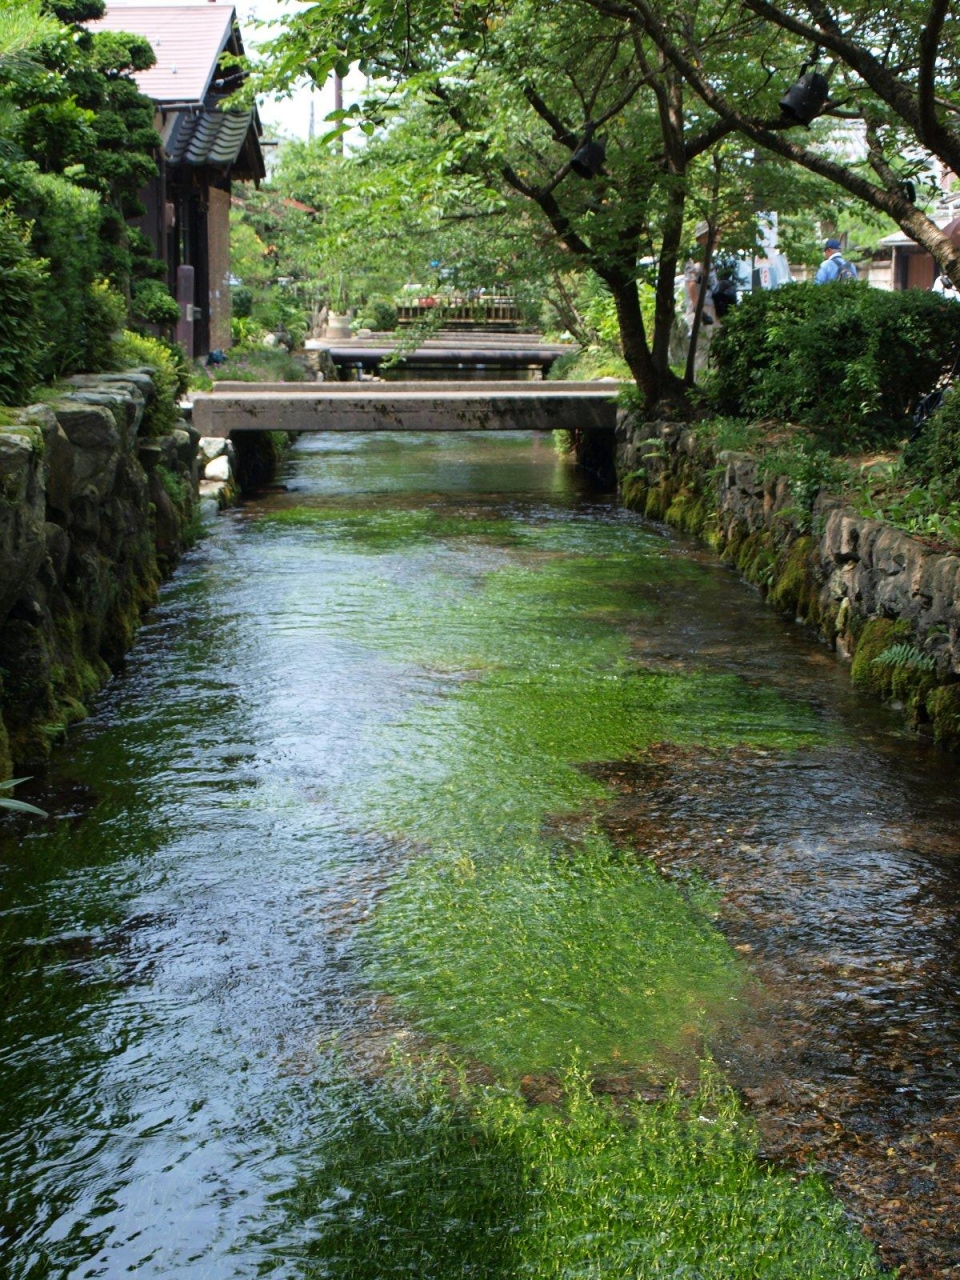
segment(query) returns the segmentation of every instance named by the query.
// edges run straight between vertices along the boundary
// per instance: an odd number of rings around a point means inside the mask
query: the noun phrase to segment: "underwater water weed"
[[[637,526],[561,519],[514,522],[506,538],[485,521],[444,522],[380,510],[370,522],[334,520],[314,526],[334,550],[369,556],[368,587],[339,615],[353,642],[381,660],[444,675],[419,699],[369,725],[379,764],[342,803],[413,853],[395,872],[355,942],[362,978],[430,1042],[494,1072],[497,1083],[477,1085],[439,1061],[368,1085],[349,1080],[315,1174],[301,1181],[289,1209],[307,1228],[302,1275],[367,1280],[414,1275],[420,1279],[655,1280],[843,1280],[881,1275],[871,1252],[821,1184],[765,1169],[735,1101],[708,1070],[696,1098],[669,1095],[663,1105],[611,1104],[590,1090],[594,1069],[669,1077],[682,1054],[686,1070],[714,1029],[742,1016],[743,969],[714,924],[715,898],[702,885],[690,896],[604,839],[592,821],[609,792],[579,766],[625,758],[658,741],[792,750],[822,741],[824,727],[813,710],[720,671],[648,671],[631,652],[630,625],[658,608],[658,589],[666,580],[703,571],[665,556],[662,542]],[[544,1073],[558,1084],[561,1105],[529,1107],[517,1085],[529,1073]]]
[[[536,526],[518,520],[498,558],[470,555],[476,540],[462,531],[450,540],[479,572],[454,577],[435,550],[425,547],[412,574],[408,559],[394,570],[388,543],[374,553],[377,590],[365,595],[365,608],[344,610],[359,642],[392,660],[449,673],[441,693],[406,708],[401,716],[371,725],[379,746],[379,765],[350,799],[367,821],[418,852],[383,895],[362,935],[361,954],[368,982],[390,994],[404,1015],[421,1030],[509,1073],[564,1069],[579,1055],[589,1064],[654,1065],[659,1056],[689,1052],[706,1030],[739,1015],[740,972],[735,957],[711,922],[653,870],[615,852],[590,826],[590,813],[604,806],[609,792],[578,766],[624,758],[658,741],[796,747],[817,739],[822,729],[812,711],[722,672],[663,673],[646,670],[630,653],[629,621],[653,608],[657,586],[670,572],[659,541],[637,527],[554,520]],[[565,813],[576,829],[562,858],[545,827]],[[337,524],[328,533],[335,544],[354,537]],[[378,528],[386,532],[396,512],[377,512]],[[403,512],[394,533],[403,543],[408,526]]]
[[[406,544],[427,543],[440,539],[463,537],[510,540],[517,526],[509,520],[474,514],[457,514],[420,507],[408,509],[398,507],[387,510],[345,505],[331,506],[320,507],[294,506],[276,509],[258,518],[256,528],[262,532],[284,527],[315,528],[327,535],[331,534],[372,550],[397,548]]]
[[[367,1088],[345,1085],[339,1104],[340,1124],[324,1152],[323,1168],[297,1186],[291,1202],[313,1229],[299,1265],[303,1277],[363,1280],[415,1275],[421,1280],[536,1278],[540,1280],[663,1280],[679,1276],[718,1280],[870,1280],[884,1274],[821,1181],[769,1170],[757,1162],[755,1137],[732,1096],[708,1065],[694,1097],[671,1094],[661,1105],[615,1105],[592,1094],[589,1079],[573,1068],[562,1077],[564,1105],[529,1107],[513,1093],[495,1085],[467,1085],[462,1074],[451,1089],[449,1064],[438,1063]]]
[[[700,915],[654,870],[617,855],[598,835],[554,857],[545,841],[472,859],[462,856],[418,860],[382,903],[363,948],[369,979],[395,996],[398,1010],[436,1037],[516,1078],[520,1073],[563,1070],[581,1059],[595,1067],[657,1064],[667,1052],[696,1053],[702,1033],[718,1021],[733,1018],[743,977],[730,949],[705,915]]]

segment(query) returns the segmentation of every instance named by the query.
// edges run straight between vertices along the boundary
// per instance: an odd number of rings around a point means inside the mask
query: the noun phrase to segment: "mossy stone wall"
[[[960,556],[937,552],[896,529],[857,515],[828,493],[818,494],[810,512],[796,502],[785,477],[762,479],[758,459],[745,453],[719,453],[684,425],[666,422],[643,423],[636,414],[621,412],[617,428],[617,469],[622,500],[631,508],[706,541],[756,587],[772,606],[814,629],[851,665],[851,678],[860,687],[901,707],[912,726],[930,733],[945,749],[960,750]]]
[[[131,644],[143,613],[155,600],[159,581],[170,571],[195,531],[198,434],[181,421],[160,438],[141,436],[145,408],[157,392],[148,369],[72,378],[57,400],[22,410],[13,424],[0,428],[0,776],[41,766],[70,724],[86,715],[88,702],[115,670]]]

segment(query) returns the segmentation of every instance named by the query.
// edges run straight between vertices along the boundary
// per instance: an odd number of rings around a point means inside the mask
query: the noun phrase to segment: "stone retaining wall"
[[[41,765],[70,723],[86,715],[86,704],[110,676],[130,646],[143,611],[155,601],[158,585],[195,535],[199,434],[184,422],[158,438],[140,436],[145,406],[156,392],[148,369],[121,373],[77,376],[56,400],[18,412],[15,423],[0,427],[0,776]]]
[[[760,479],[758,459],[743,453],[715,454],[688,429],[671,423],[642,423],[634,414],[620,412],[617,429],[617,471],[624,503],[706,540],[755,584],[772,605],[814,628],[850,666],[856,684],[902,706],[911,724],[951,750],[960,750],[960,556],[940,552],[885,524],[859,516],[830,494],[818,494],[810,511],[801,510],[785,478]]]

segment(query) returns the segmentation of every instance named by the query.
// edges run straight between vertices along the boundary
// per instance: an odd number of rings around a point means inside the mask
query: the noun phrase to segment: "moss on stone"
[[[676,489],[676,483],[664,475],[656,486],[650,486],[645,499],[644,513],[648,519],[664,520],[672,502]]]
[[[623,505],[632,511],[644,511],[647,493],[649,488],[646,477],[643,473],[638,472],[627,476],[621,481],[620,490],[620,495]]]
[[[14,770],[14,763],[10,748],[9,738],[6,726],[1,716],[0,718],[0,779],[6,779],[12,777]]]
[[[777,608],[790,613],[795,617],[808,618],[811,608],[811,598],[816,596],[816,585],[814,581],[811,555],[814,543],[812,537],[804,536],[795,540],[788,550],[770,590],[769,597],[772,604]]]
[[[857,686],[881,697],[894,697],[893,681],[894,667],[877,663],[876,659],[893,644],[909,640],[914,632],[909,622],[887,618],[870,618],[857,627],[858,635],[851,671],[851,680]],[[855,615],[851,615],[851,634],[854,634],[853,620]]]
[[[766,589],[770,586],[776,570],[776,550],[772,534],[768,531],[757,530],[747,534],[739,546],[734,559],[736,566],[747,580]]]
[[[740,520],[733,520],[728,529],[722,554],[724,559],[736,564],[743,544],[748,534],[747,526]]]
[[[674,496],[665,516],[667,522],[694,536],[699,536],[707,519],[707,508],[703,497],[685,485]]]
[[[947,685],[942,685],[930,691],[926,696],[925,705],[933,730],[935,743],[949,751],[960,751],[960,682]]]

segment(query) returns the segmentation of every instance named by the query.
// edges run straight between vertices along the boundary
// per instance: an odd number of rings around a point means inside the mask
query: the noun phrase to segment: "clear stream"
[[[617,1229],[615,1257],[584,1217],[568,1240],[546,1149],[580,1128],[549,1129],[551,1106],[527,1107],[538,1086],[579,1098],[594,1138],[613,1113],[575,1083],[585,1068],[670,1105],[669,1076],[692,1080],[707,1046],[741,1088],[830,1093],[847,1126],[884,1142],[959,1109],[960,1007],[957,1000],[960,800],[957,765],[899,732],[892,716],[858,703],[838,665],[806,635],[773,615],[720,564],[579,488],[546,439],[457,436],[304,438],[289,461],[284,488],[217,520],[165,589],[123,670],[61,752],[50,778],[19,793],[51,810],[49,822],[4,819],[0,833],[0,960],[3,984],[0,1269],[2,1277],[357,1277],[558,1276],[795,1277],[881,1274],[824,1193],[814,1195],[827,1242],[809,1269],[698,1253],[699,1245],[640,1239],[630,1211],[603,1199],[624,1177],[597,1157],[562,1157]],[[776,1211],[758,1207],[746,1237],[786,1238],[781,1221],[811,1217],[800,1186],[787,1178]],[[437,1044],[469,1065],[433,1067],[434,1093],[411,1077]],[[770,1002],[806,1025],[788,1050]],[[465,1130],[457,1096],[474,1090],[484,1122]],[[465,1138],[456,1151],[430,1138],[432,1118]],[[675,1120],[704,1130],[726,1124],[712,1113]],[[380,1106],[390,1089],[402,1095],[399,1121]],[[648,870],[654,856],[673,879]]]

